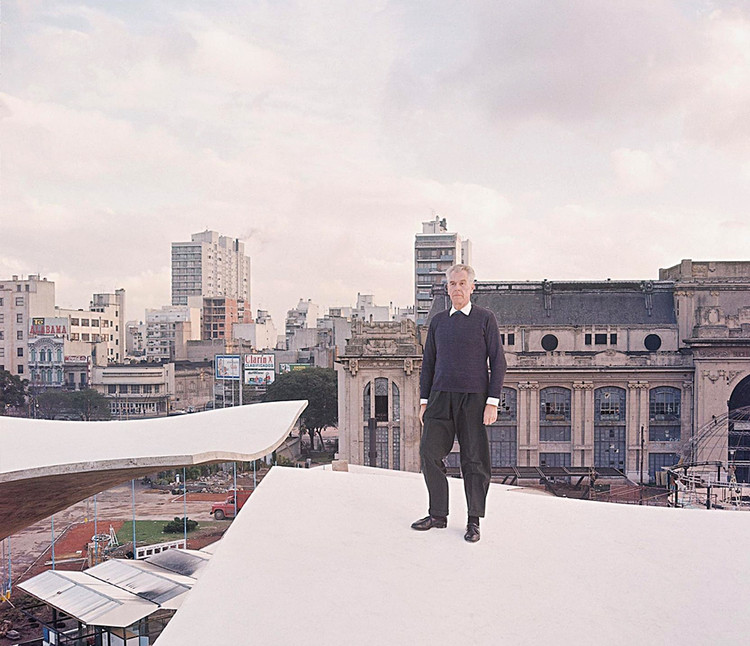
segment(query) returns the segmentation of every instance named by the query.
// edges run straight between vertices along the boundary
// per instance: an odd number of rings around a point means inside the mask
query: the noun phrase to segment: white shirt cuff
[[[499,407],[499,398],[492,397],[488,397],[486,401],[486,405],[491,405],[497,407]]]
[[[428,403],[428,399],[420,399],[420,405],[426,405]]]

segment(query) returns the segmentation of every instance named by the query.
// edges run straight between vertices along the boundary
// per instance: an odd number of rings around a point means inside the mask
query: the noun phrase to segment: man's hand
[[[419,419],[421,425],[423,425],[424,424],[423,419],[427,404],[420,404]]]
[[[494,423],[497,419],[498,413],[498,407],[490,404],[486,404],[484,409],[483,420],[484,425],[490,425]]]

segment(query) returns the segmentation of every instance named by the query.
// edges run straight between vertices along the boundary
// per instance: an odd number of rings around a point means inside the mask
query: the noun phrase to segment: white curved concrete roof
[[[160,646],[203,645],[212,638],[223,644],[391,644],[581,645],[597,641],[610,645],[663,644],[695,645],[745,643],[750,632],[750,560],[747,556],[750,517],[749,513],[643,507],[525,495],[522,489],[491,485],[480,543],[470,545],[463,540],[466,511],[462,481],[450,478],[452,512],[447,530],[412,531],[408,525],[426,512],[426,493],[421,475],[358,468],[347,473],[274,467],[222,539],[200,579],[155,645]]]
[[[269,454],[283,442],[306,405],[306,400],[256,404],[172,417],[125,421],[83,422],[36,420],[0,416],[0,539],[93,494],[130,479],[157,471],[211,462],[250,461]]]

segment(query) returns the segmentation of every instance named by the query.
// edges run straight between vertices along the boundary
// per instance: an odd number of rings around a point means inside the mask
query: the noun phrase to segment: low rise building
[[[175,371],[173,363],[156,364],[140,363],[141,364],[94,366],[92,370],[92,387],[110,399],[110,410],[114,419],[124,419],[163,416],[169,413],[175,392]]]

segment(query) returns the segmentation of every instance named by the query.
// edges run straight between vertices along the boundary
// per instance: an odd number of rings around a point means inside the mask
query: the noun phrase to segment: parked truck
[[[236,497],[236,508],[238,512],[241,509],[252,493],[252,490],[231,490],[225,501],[212,504],[211,513],[215,520],[223,520],[226,518],[233,518],[235,515],[235,495]]]

